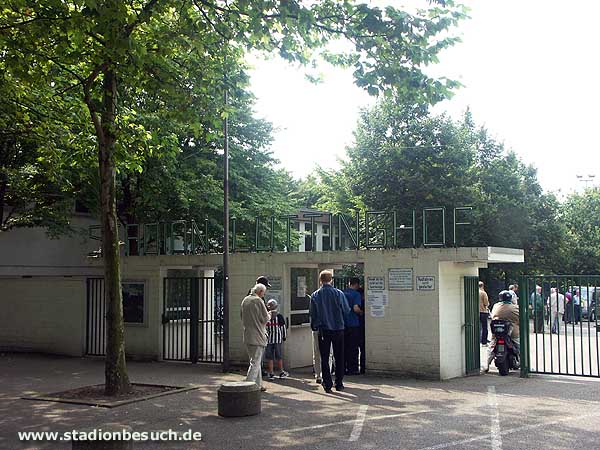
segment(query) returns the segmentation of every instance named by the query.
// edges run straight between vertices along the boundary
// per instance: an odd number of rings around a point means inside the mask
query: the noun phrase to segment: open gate
[[[598,318],[598,300],[600,296],[600,276],[571,276],[555,275],[553,276],[527,276],[522,279],[519,287],[521,338],[522,347],[521,352],[522,374],[534,373],[591,377],[600,377],[600,350]]]
[[[163,360],[180,361],[221,363],[223,359],[223,303],[222,280],[214,277],[187,277],[183,278],[165,278],[163,288],[163,311],[162,315],[163,333]]]
[[[479,303],[479,290],[478,285],[479,281],[478,277],[467,277],[464,277],[464,296],[465,322],[464,324],[465,334],[466,375],[480,374],[480,344],[481,340],[480,336]]]

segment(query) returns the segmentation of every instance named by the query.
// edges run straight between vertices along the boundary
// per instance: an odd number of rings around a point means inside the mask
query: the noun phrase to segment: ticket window
[[[304,367],[312,365],[312,334],[310,326],[310,317],[309,313],[310,303],[310,296],[318,287],[318,280],[319,272],[318,268],[312,268],[292,267],[290,270],[290,276],[289,280],[290,284],[289,335],[287,344],[289,363],[290,368],[300,367]]]

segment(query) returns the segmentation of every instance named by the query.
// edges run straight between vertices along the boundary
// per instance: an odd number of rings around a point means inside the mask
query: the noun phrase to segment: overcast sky
[[[454,98],[436,107],[436,111],[446,111],[457,117],[469,106],[477,123],[486,126],[494,136],[519,155],[525,162],[534,164],[538,168],[540,181],[546,190],[567,192],[584,187],[575,175],[596,175],[600,182],[598,140],[597,106],[600,102],[597,48],[599,29],[596,22],[600,14],[600,3],[583,0],[572,0],[568,2],[533,0],[481,0],[467,3],[471,8],[471,19],[463,22],[458,31],[464,41],[441,55],[441,62],[429,72],[459,80],[465,85]],[[311,172],[316,164],[329,168],[338,167],[337,158],[345,158],[345,147],[351,143],[360,108],[373,104],[374,99],[354,85],[351,72],[324,65],[320,68],[326,80],[317,86],[305,81],[302,70],[276,59],[266,61],[258,60],[252,62],[255,68],[251,73],[252,89],[257,97],[257,114],[272,122],[278,130],[272,150],[283,166],[299,179]]]

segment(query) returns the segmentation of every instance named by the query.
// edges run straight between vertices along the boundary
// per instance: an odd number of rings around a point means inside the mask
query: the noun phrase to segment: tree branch
[[[107,61],[105,63],[98,65],[87,78],[83,82],[84,101],[88,108],[93,125],[100,144],[103,145],[105,141],[105,136],[103,128],[91,95],[91,88],[98,75],[110,65]]]
[[[2,31],[27,25],[37,21],[42,21],[67,20],[71,18],[71,16],[66,16],[64,17],[36,17],[26,20],[20,22],[16,22],[8,25],[0,26],[0,31]]]
[[[140,13],[137,15],[136,19],[125,27],[124,33],[124,37],[128,37],[134,30],[137,26],[143,23],[148,20],[151,16],[154,8],[160,0],[150,0],[142,9]]]

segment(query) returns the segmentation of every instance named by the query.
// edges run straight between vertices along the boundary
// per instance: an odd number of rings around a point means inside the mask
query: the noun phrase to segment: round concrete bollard
[[[132,430],[130,426],[115,424],[106,424],[95,429],[85,430],[80,430],[88,435],[87,436],[94,437],[94,440],[72,440],[72,450],[133,450],[133,440],[130,439],[126,440],[114,440],[104,439],[109,436],[104,433],[118,433],[119,435],[124,432],[131,433]],[[99,436],[100,432],[103,436]]]
[[[244,381],[240,382],[231,382],[222,384],[218,390],[218,415],[225,417],[239,417],[256,415],[261,413],[261,392],[259,387],[253,382]]]

